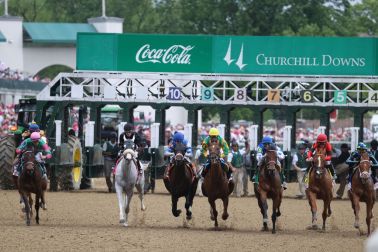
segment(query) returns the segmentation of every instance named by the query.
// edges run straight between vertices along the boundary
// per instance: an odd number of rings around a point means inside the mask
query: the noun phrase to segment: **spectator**
[[[114,133],[112,133],[108,142],[107,140],[103,145],[104,166],[106,183],[108,187],[108,191],[110,192],[114,191],[114,177],[113,179],[113,183],[111,180],[111,176],[114,165],[115,166],[118,154],[119,148],[116,142],[118,136]]]
[[[378,159],[378,153],[377,149],[378,145],[378,141],[375,139],[372,140],[370,146],[371,144],[371,152],[373,156],[377,159]]]
[[[341,145],[341,152],[339,156],[337,158],[334,165],[335,165],[336,174],[337,176],[340,180],[340,186],[336,193],[336,198],[341,200],[344,193],[345,187],[347,183],[347,179],[349,166],[346,162],[350,155],[348,145],[344,143],[344,144]]]
[[[297,178],[299,186],[299,193],[301,193],[296,196],[299,198],[304,198],[305,196],[305,184],[303,178],[307,167],[307,163],[306,160],[307,156],[306,149],[307,147],[305,143],[303,143],[298,146],[298,151],[294,154],[292,162],[292,169],[296,171],[297,173]]]

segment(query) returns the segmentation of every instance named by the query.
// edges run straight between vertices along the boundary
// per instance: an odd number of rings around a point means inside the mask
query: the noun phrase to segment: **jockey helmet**
[[[39,132],[33,132],[30,137],[32,141],[39,141],[41,137]]]
[[[327,142],[327,135],[323,134],[319,134],[317,138],[317,142],[319,143],[323,142]]]
[[[124,129],[125,133],[127,131],[134,131],[134,128],[132,124],[128,123],[124,125]]]
[[[216,128],[211,128],[209,132],[209,135],[212,136],[219,136],[219,130]]]
[[[32,132],[38,132],[40,130],[38,125],[34,123],[31,123],[29,126],[29,131]]]
[[[366,151],[367,150],[367,146],[362,142],[360,142],[357,146],[357,150],[365,150]]]
[[[178,142],[183,143],[184,139],[184,134],[183,134],[180,132],[176,132],[173,137],[173,141],[176,142]]]
[[[263,136],[262,143],[263,144],[269,144],[273,143],[272,138],[269,136],[265,136],[264,138]]]

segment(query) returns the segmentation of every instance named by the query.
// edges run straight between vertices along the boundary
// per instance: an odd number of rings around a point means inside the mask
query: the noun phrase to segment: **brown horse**
[[[218,143],[211,143],[209,147],[210,169],[205,176],[202,186],[202,191],[205,196],[208,197],[208,201],[211,207],[210,214],[211,214],[211,218],[215,223],[215,227],[218,227],[218,221],[217,219],[218,213],[216,209],[215,200],[220,199],[223,201],[224,211],[223,209],[222,219],[225,220],[229,217],[227,210],[228,206],[229,196],[232,192],[234,187],[233,181],[229,183],[226,175],[225,171],[222,170],[220,158],[220,148]]]
[[[18,181],[19,191],[22,196],[25,205],[26,219],[26,223],[28,226],[30,225],[31,209],[32,206],[28,200],[28,196],[32,193],[36,194],[35,202],[36,218],[36,223],[39,224],[39,218],[40,198],[44,207],[45,205],[45,201],[44,192],[47,188],[47,183],[42,177],[43,175],[38,163],[35,158],[35,154],[34,148],[30,148],[25,151],[22,156],[22,160],[21,160],[23,168],[19,176]]]
[[[164,183],[167,190],[171,193],[172,207],[172,213],[176,218],[181,214],[181,210],[177,210],[177,202],[180,197],[185,197],[186,201],[185,203],[186,215],[187,220],[190,220],[192,217],[192,207],[193,201],[197,187],[198,180],[195,175],[192,164],[187,162],[185,159],[185,146],[177,143],[175,150],[175,155],[173,161],[173,167],[172,167],[169,175],[169,179],[164,179]]]
[[[277,154],[276,150],[267,150],[265,158],[261,166],[260,167],[259,184],[255,186],[255,193],[261,213],[263,216],[263,231],[268,231],[268,217],[267,212],[268,208],[267,199],[271,198],[273,202],[272,213],[271,217],[273,226],[272,233],[276,233],[276,220],[281,214],[280,210],[280,206],[282,201],[283,188],[281,186],[280,171],[280,167],[277,163]]]
[[[375,192],[373,183],[371,177],[371,165],[368,152],[364,152],[361,157],[360,162],[356,170],[352,176],[352,188],[348,193],[351,201],[355,216],[355,220],[354,227],[358,229],[359,227],[359,215],[360,207],[359,202],[366,202],[366,209],[367,213],[366,218],[366,222],[368,229],[367,235],[369,236],[371,232],[371,220],[373,217],[372,211],[375,201]]]
[[[316,199],[322,199],[324,203],[323,211],[322,215],[323,221],[322,230],[325,230],[325,225],[327,217],[330,217],[332,212],[330,205],[333,197],[332,188],[332,178],[329,171],[325,167],[325,153],[318,151],[314,156],[312,162],[312,166],[309,172],[308,179],[308,187],[306,190],[308,201],[311,208],[312,216],[312,229],[318,229],[317,223],[317,208]]]

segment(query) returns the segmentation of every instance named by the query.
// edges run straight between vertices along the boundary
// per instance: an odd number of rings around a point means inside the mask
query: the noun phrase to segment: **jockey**
[[[28,139],[24,140],[18,148],[17,146],[16,153],[19,155],[23,155],[21,154],[29,148],[27,147],[33,146],[37,149],[35,149],[35,154],[42,153],[42,155],[37,155],[40,157],[35,159],[39,162],[39,163],[42,169],[43,178],[47,180],[45,165],[44,167],[43,160],[45,159],[49,159],[52,157],[51,153],[50,148],[41,138],[39,132],[33,132]],[[18,176],[20,172],[21,165],[18,165],[14,167],[16,168],[13,175]],[[21,162],[18,163],[21,164]]]
[[[322,133],[318,135],[316,143],[313,144],[311,148],[307,153],[307,157],[306,161],[311,163],[313,156],[314,152],[318,152],[320,150],[325,150],[326,155],[325,159],[326,163],[326,167],[330,172],[334,181],[336,178],[335,172],[333,166],[331,162],[332,152],[332,145],[328,142],[327,137],[326,135]],[[306,178],[307,176],[311,165],[309,165],[306,170],[305,175]]]
[[[286,191],[287,187],[286,179],[282,170],[280,161],[284,159],[285,157],[284,153],[281,150],[273,141],[273,139],[269,136],[265,136],[257,147],[257,151],[256,158],[258,162],[257,165],[259,168],[262,164],[266,153],[266,149],[269,145],[271,150],[276,150],[277,152],[277,164],[280,168],[280,174],[282,182],[282,186]],[[254,176],[255,183],[258,183],[258,176]]]
[[[184,146],[185,150],[185,159],[183,160],[187,161],[185,162],[191,165],[189,158],[192,157],[192,149],[189,145],[188,147],[188,142],[185,138],[183,133],[179,132],[175,132],[174,137],[173,135],[172,143],[168,148],[164,154],[166,156],[173,156],[170,158],[170,162],[167,167],[167,170],[164,177],[166,179],[170,178],[169,177],[170,172],[173,166],[174,156],[174,155],[176,151],[176,147],[178,144],[182,144]]]
[[[208,155],[208,145],[211,143],[217,143],[219,146],[223,151],[220,158],[221,164],[222,169],[227,172],[227,177],[231,182],[232,180],[232,172],[231,170],[225,162],[223,158],[228,156],[229,150],[228,144],[227,143],[223,138],[219,136],[219,132],[217,128],[211,128],[209,132],[209,136],[205,138],[202,144],[202,150],[201,154],[203,154],[206,158]],[[207,159],[206,164],[205,162],[204,167],[200,175],[203,179],[210,167],[210,159]]]
[[[39,128],[38,124],[37,124],[33,122],[29,125],[29,126],[28,130],[24,131],[22,134],[22,139],[24,140],[30,137],[30,135],[34,132],[40,132],[40,128]]]
[[[142,143],[143,144],[141,139],[139,135],[135,133],[133,125],[129,123],[128,123],[124,125],[124,132],[120,135],[119,139],[120,155],[126,147],[124,145],[126,141],[130,141],[131,140],[134,144],[133,150],[136,151],[137,167],[139,174],[142,174],[143,172],[143,168],[142,170],[141,165],[138,158],[140,149],[141,148],[143,147]]]
[[[364,143],[360,142],[357,147],[356,150],[350,156],[346,162],[349,166],[348,177],[348,188],[351,189],[351,183],[354,167],[355,167],[359,164],[361,157],[364,152],[368,152],[369,158],[372,163],[371,175],[374,185],[374,190],[378,189],[378,182],[376,176],[376,167],[378,166],[378,162],[372,154]]]

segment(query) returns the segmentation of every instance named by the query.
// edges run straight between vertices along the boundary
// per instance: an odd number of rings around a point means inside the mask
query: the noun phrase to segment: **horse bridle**
[[[27,162],[23,162],[24,169],[25,167],[26,169],[26,171],[33,172],[35,169],[35,162],[33,161],[29,161]],[[24,160],[24,155],[27,153],[34,153],[34,151],[33,151],[27,150],[29,151],[25,151],[23,154],[23,158]],[[31,165],[31,168],[28,168],[27,165]]]
[[[369,171],[361,171],[361,164],[365,162],[369,163],[370,165],[370,160],[361,160],[358,166],[359,177],[361,178],[363,183],[366,183],[366,181],[371,175],[371,167],[369,167]]]

